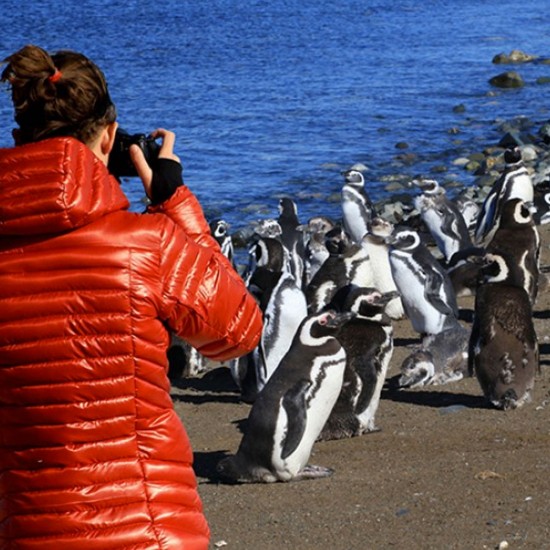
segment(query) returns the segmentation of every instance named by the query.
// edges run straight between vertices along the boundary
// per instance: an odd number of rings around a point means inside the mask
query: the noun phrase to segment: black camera
[[[130,146],[134,144],[139,146],[143,153],[148,164],[152,167],[159,155],[160,145],[153,137],[142,134],[130,134],[125,130],[118,128],[116,132],[113,148],[109,156],[108,169],[116,178],[125,177],[134,177],[138,175],[129,153]]]

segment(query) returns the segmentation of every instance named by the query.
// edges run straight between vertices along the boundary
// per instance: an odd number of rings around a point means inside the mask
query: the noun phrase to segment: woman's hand
[[[146,193],[149,198],[154,201],[155,195],[159,195],[158,189],[153,189],[154,186],[163,186],[163,182],[158,180],[164,179],[163,174],[162,163],[159,164],[159,173],[153,173],[153,169],[148,164],[142,151],[138,145],[131,145],[129,150],[132,161],[143,184]],[[152,138],[161,138],[162,142],[159,153],[159,159],[166,159],[180,163],[179,157],[174,153],[175,137],[175,132],[160,128],[151,133]],[[172,168],[170,176],[173,178],[173,174],[174,170]],[[161,197],[165,194],[160,190]],[[169,184],[173,187],[173,181]],[[171,165],[174,163],[166,163],[165,164]]]

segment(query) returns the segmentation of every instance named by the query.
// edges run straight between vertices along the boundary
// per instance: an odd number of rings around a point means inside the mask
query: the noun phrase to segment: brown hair
[[[1,74],[1,80],[9,82],[15,113],[15,120],[19,126],[20,132],[19,139],[20,143],[29,143],[56,136],[72,136],[85,143],[90,143],[104,126],[116,120],[116,110],[110,98],[105,78],[100,69],[91,61],[83,55],[72,51],[60,51],[50,56],[47,52],[38,46],[28,45],[3,60],[8,64]]]

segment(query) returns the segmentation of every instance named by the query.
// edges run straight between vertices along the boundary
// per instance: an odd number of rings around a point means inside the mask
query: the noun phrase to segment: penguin
[[[534,207],[535,211],[533,214],[534,220],[536,225],[542,225],[550,223],[550,193],[547,188],[535,194],[534,201]],[[538,188],[537,186],[536,192]]]
[[[458,208],[464,220],[469,233],[474,232],[477,220],[480,210],[480,206],[472,199],[464,195],[458,195],[454,200],[454,202]]]
[[[228,258],[232,266],[235,267],[234,254],[234,247],[232,238],[229,232],[229,225],[224,219],[216,219],[211,221],[209,225],[211,233],[214,238],[219,244],[223,254]]]
[[[502,206],[508,200],[516,198],[530,204],[534,202],[534,187],[532,179],[522,160],[521,150],[518,146],[505,151],[504,155],[505,167],[503,172],[494,184],[482,204],[476,225],[474,239],[476,245],[485,246],[491,239],[499,224]]]
[[[257,392],[261,391],[288,350],[298,327],[307,314],[307,306],[305,294],[291,272],[283,272],[272,292],[263,315],[263,328],[259,346],[256,351],[258,355],[254,363],[257,370],[256,376]]]
[[[299,221],[296,202],[286,196],[279,201],[279,213],[278,222],[281,229],[281,240],[288,253],[289,268],[295,279],[302,285],[304,274],[304,235]]]
[[[341,190],[341,202],[343,217],[342,219],[344,228],[354,242],[359,243],[367,231],[372,218],[376,215],[374,206],[365,189],[365,182],[363,174],[359,170],[351,169],[344,172],[345,182]]]
[[[170,345],[167,351],[168,363],[168,376],[171,382],[175,382],[180,378],[196,377],[208,369],[209,361],[199,352],[193,347],[175,334],[171,333]]]
[[[366,249],[370,259],[373,279],[373,286],[380,291],[384,293],[394,291],[397,295],[385,306],[385,313],[392,319],[397,320],[405,318],[405,312],[401,298],[398,294],[396,285],[394,281],[389,258],[389,247],[386,240],[392,233],[394,229],[393,224],[376,215],[372,221],[369,228],[369,232],[364,236],[361,243]]]
[[[436,334],[450,326],[454,326],[458,316],[458,308],[454,291],[450,280],[446,272],[422,242],[417,232],[404,227],[397,228],[387,240],[390,245],[389,257],[393,276],[407,315],[410,320],[415,331],[423,335],[430,334]]]
[[[538,342],[533,321],[531,304],[527,293],[513,268],[513,262],[503,255],[486,253],[486,264],[481,271],[481,281],[476,293],[474,315],[469,345],[469,371],[475,374],[485,397],[492,406],[505,410],[518,408],[531,401],[536,374],[539,369],[539,355]]]
[[[363,246],[352,241],[347,233],[339,226],[327,233],[325,237],[325,243],[329,252],[329,256],[322,265],[308,285],[305,292],[308,305],[309,313],[322,310],[330,301],[338,289],[348,284],[353,283],[359,286],[373,286],[373,275],[368,252]]]
[[[308,221],[307,225],[302,228],[307,237],[304,249],[304,278],[303,283],[305,288],[310,283],[313,277],[330,254],[325,243],[326,233],[334,228],[336,224],[330,218],[323,216],[314,216]]]
[[[453,327],[448,328],[437,334],[428,335],[422,340],[422,344],[409,355],[401,364],[398,382],[399,388],[409,388],[430,385],[441,385],[460,380],[465,377],[469,376],[468,363],[468,348],[470,332],[457,321]]]
[[[248,267],[243,277],[246,285],[250,293],[255,297],[264,312],[273,289],[276,285],[282,273],[288,267],[287,254],[285,249],[280,239],[271,237],[258,237],[251,245],[248,252],[249,258],[249,262]]]
[[[252,406],[237,453],[221,460],[217,466],[218,473],[224,479],[240,482],[266,482],[287,481],[325,477],[332,474],[332,469],[308,464],[313,446],[328,418],[341,390],[346,362],[346,353],[337,338],[341,330],[354,314],[324,311],[306,317],[302,322],[287,353]]]
[[[268,218],[270,219],[259,220],[253,223],[253,230],[256,236],[263,238],[281,238],[282,234],[282,229],[278,221],[274,219]]]
[[[346,363],[343,385],[335,405],[320,435],[318,440],[330,440],[358,436],[369,432],[378,431],[375,421],[375,416],[379,405],[380,397],[393,351],[393,331],[391,321],[384,311],[388,303],[396,297],[397,292],[380,293],[376,288],[363,288],[352,285],[348,285],[338,291],[328,307],[341,312],[350,311],[356,316],[348,322],[339,334],[338,338],[346,353]]]
[[[249,264],[247,271],[243,277],[249,292],[256,300],[264,316],[270,302],[272,294],[288,266],[285,249],[279,237],[261,237],[257,236],[249,249]],[[247,403],[253,403],[258,393],[258,382],[257,373],[262,368],[260,364],[262,351],[259,344],[253,351],[239,358],[232,360],[229,364],[231,375],[240,392],[241,400]]]
[[[423,191],[422,195],[415,197],[414,204],[426,226],[434,239],[437,246],[448,263],[453,255],[460,250],[473,247],[465,220],[457,205],[448,198],[444,189],[436,180],[426,179],[413,179],[410,184],[418,187]]]
[[[482,260],[486,249],[473,246],[470,248],[462,250],[455,253],[446,267],[446,271],[453,287],[456,297],[471,296],[475,295],[479,277],[479,272],[482,266]]]
[[[499,225],[486,248],[487,252],[498,254],[503,254],[520,269],[522,284],[528,295],[532,305],[534,305],[538,294],[540,247],[540,238],[529,207],[522,199],[511,199],[502,204]]]

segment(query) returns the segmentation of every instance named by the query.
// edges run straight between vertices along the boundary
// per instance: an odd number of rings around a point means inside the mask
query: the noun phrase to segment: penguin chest
[[[307,380],[303,379],[298,382],[300,389],[296,391],[292,390],[293,395],[289,397],[290,391],[280,399],[275,427],[272,461],[273,468],[277,472],[278,478],[284,481],[292,479],[307,465],[313,445],[325,424],[338,397],[343,382],[346,358],[345,351],[341,347],[337,353],[329,357],[321,356],[314,359]]]
[[[344,227],[355,242],[360,242],[362,238],[368,231],[368,225],[369,215],[367,207],[364,200],[359,193],[351,191],[347,191],[343,193],[342,203],[342,207]]]
[[[259,390],[263,387],[289,349],[295,334],[302,320],[307,314],[307,306],[304,293],[297,287],[289,285],[272,295],[264,316],[264,326],[261,339],[261,360],[258,374]]]
[[[444,323],[445,318],[441,313],[427,298],[425,294],[426,274],[422,267],[414,262],[413,258],[409,256],[391,255],[391,261],[392,271],[395,283],[399,291],[406,312],[415,330],[421,333],[436,333],[440,331]],[[440,297],[445,301],[445,297],[440,291]]]

